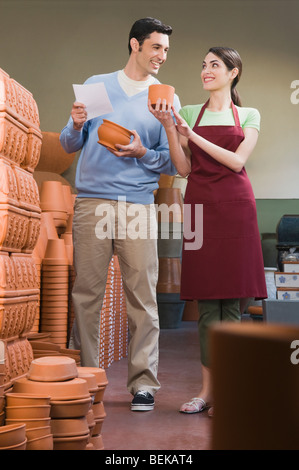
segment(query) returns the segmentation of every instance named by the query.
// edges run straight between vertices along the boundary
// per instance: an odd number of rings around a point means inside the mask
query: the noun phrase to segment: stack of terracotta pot
[[[100,450],[104,449],[102,437],[102,426],[106,414],[104,409],[103,398],[108,381],[104,370],[99,368],[93,368],[77,367],[74,360],[68,357],[52,356],[33,360],[27,377],[15,381],[12,394],[8,395],[14,397],[35,396],[36,401],[40,396],[48,396],[50,405],[50,420],[43,426],[40,419],[40,427],[50,426],[51,431],[44,435],[53,435],[53,450]],[[21,422],[22,418],[17,416],[18,410],[14,410],[15,422]],[[49,445],[48,439],[38,445]],[[11,420],[7,420],[6,424],[12,424]],[[23,420],[27,426],[30,421]],[[19,413],[24,413],[23,408]]]
[[[50,397],[47,395],[37,395],[8,393],[5,395],[6,403],[5,411],[6,417],[6,425],[10,426],[15,425],[25,425],[26,441],[26,450],[53,450],[53,435],[51,434],[50,419]]]
[[[181,257],[183,238],[183,200],[180,188],[163,188],[159,187],[155,199],[158,217],[158,244],[159,266],[159,274],[157,286],[157,296],[160,328],[175,328],[179,327],[183,316],[185,302],[180,300]]]
[[[33,172],[39,160],[42,137],[37,106],[31,93],[14,80],[4,71],[0,69],[0,228],[0,342],[2,342],[0,363],[4,364],[5,372],[4,384],[6,389],[11,385],[14,379],[27,373],[32,359],[32,351],[25,335],[35,326],[35,319],[39,310],[39,278],[32,254],[39,235],[41,213],[38,188],[33,176]]]

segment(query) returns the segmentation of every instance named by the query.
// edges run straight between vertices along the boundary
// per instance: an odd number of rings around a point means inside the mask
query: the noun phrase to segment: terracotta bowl
[[[88,423],[86,417],[80,417],[82,418],[62,419],[51,419],[51,431],[54,437],[62,437],[73,436],[86,435],[89,431]]]
[[[163,84],[153,84],[155,85],[150,85],[148,91],[148,97],[150,100],[153,107],[154,108],[156,107],[156,103],[159,98],[162,100],[166,99],[166,104],[170,103],[172,106],[173,104],[175,88],[169,85]]]
[[[26,438],[26,427],[24,423],[15,423],[13,424],[6,425],[0,427],[0,448],[19,444],[24,442]]]
[[[65,356],[47,356],[38,359],[34,359],[31,363],[28,373],[28,377],[31,381],[50,382],[63,381],[73,379],[77,377],[78,375],[76,364],[74,360]]]
[[[6,419],[6,423],[9,424],[20,424],[22,423],[26,425],[26,431],[29,429],[40,427],[50,426],[51,418],[41,418],[37,419]]]
[[[6,407],[6,419],[35,419],[46,418],[50,416],[50,411],[51,405],[42,405],[40,406],[18,406]]]
[[[49,394],[51,397],[51,402],[54,400],[73,400],[86,398],[90,397],[87,383],[84,379],[76,378],[68,380],[56,382],[52,382],[34,381],[27,378],[20,378],[15,381],[13,387],[14,392],[32,393],[43,394]]]
[[[92,405],[92,400],[89,395],[87,398],[71,400],[53,400],[51,403],[51,410],[50,414],[51,418],[78,418],[86,416],[90,409]]]
[[[72,437],[65,437],[53,438],[54,444],[54,450],[85,450],[85,448],[88,443],[90,438],[89,433],[85,435]]]
[[[53,436],[52,434],[48,434],[48,435],[31,439],[32,440],[27,439],[26,450],[53,450],[54,445],[53,442]]]
[[[98,403],[103,401],[104,395],[106,389],[106,385],[103,385],[98,387],[98,391],[95,394],[94,399],[94,403]]]
[[[43,426],[45,427],[40,427],[28,429],[26,429],[26,436],[28,440],[31,440],[49,435],[50,433],[51,435],[51,426]]]
[[[103,119],[103,123],[98,129],[98,135],[99,139],[98,143],[106,147],[115,150],[119,150],[115,146],[115,144],[125,145],[129,145],[132,134],[129,130],[109,120]]]
[[[38,395],[30,394],[14,393],[10,392],[12,393],[6,393],[5,397],[6,397],[6,407],[28,406],[37,406],[50,405],[50,396],[48,395]]]

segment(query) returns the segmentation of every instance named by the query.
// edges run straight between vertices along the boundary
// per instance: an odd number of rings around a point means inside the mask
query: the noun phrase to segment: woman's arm
[[[150,101],[149,100],[148,106],[150,111],[161,123],[164,127],[167,137],[169,145],[169,150],[171,159],[179,174],[184,177],[190,173],[191,169],[191,154],[190,150],[188,146],[188,139],[182,135],[177,132],[176,125],[170,111],[171,111],[171,106],[166,104],[165,99],[162,105],[161,111],[155,110],[160,108],[160,101],[158,100],[156,105],[156,109],[152,108]]]
[[[217,161],[236,172],[240,172],[244,166],[246,162],[253,150],[258,140],[258,131],[253,128],[244,128],[244,135],[245,137],[235,152],[224,149],[212,143],[193,132],[177,112],[173,108],[173,112],[177,122],[177,130],[188,139],[189,139],[193,142]]]

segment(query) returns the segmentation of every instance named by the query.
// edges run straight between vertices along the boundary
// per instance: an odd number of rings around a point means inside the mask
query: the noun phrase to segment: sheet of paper
[[[113,108],[106,90],[104,83],[100,83],[86,84],[73,84],[74,94],[75,92],[76,101],[85,104],[87,113],[87,120],[106,114],[113,112]]]

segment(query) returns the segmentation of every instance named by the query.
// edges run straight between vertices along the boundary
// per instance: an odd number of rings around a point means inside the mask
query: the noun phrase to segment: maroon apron
[[[181,298],[186,300],[197,299],[253,298],[260,299],[267,297],[263,260],[260,237],[257,220],[256,205],[252,187],[244,167],[238,174],[215,160],[195,144],[189,141],[189,146],[191,150],[191,172],[188,179],[184,203],[185,213],[190,213],[185,209],[188,204],[191,209],[191,220],[184,220],[184,239],[182,261],[181,292]],[[236,107],[232,104],[235,126],[198,126],[208,102],[202,108],[193,129],[195,133],[215,144],[234,153],[244,138],[243,132]],[[202,246],[198,249],[186,249],[192,242],[190,235],[198,225],[200,214],[197,204],[202,205],[203,213],[202,222]],[[188,235],[186,229],[188,224]]]

